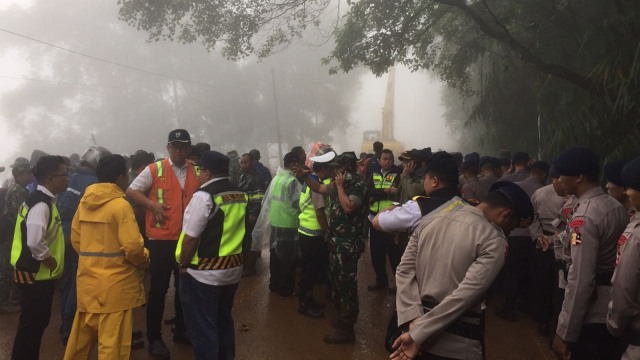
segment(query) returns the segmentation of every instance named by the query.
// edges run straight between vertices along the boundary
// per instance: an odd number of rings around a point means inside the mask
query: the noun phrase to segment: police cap
[[[530,199],[526,192],[521,187],[514,183],[509,181],[498,181],[490,187],[490,192],[497,191],[501,192],[502,194],[506,196],[514,207],[517,215],[519,219],[533,219],[534,213],[534,209]]]
[[[549,177],[553,179],[557,179],[561,176],[560,175],[555,168],[555,166],[551,165],[549,169]]]
[[[225,155],[219,152],[215,151],[206,151],[202,153],[200,160],[196,163],[200,167],[208,170],[217,175],[222,174],[228,174],[229,165],[230,159]]]
[[[558,174],[566,176],[576,176],[584,174],[590,174],[597,175],[599,170],[599,160],[597,155],[591,150],[585,147],[575,147],[564,151],[557,156],[553,164]]]
[[[615,185],[619,186],[624,187],[625,185],[624,181],[622,180],[621,173],[626,164],[630,161],[628,160],[621,160],[609,162],[603,166],[603,170],[605,179],[609,182]]]
[[[511,159],[512,163],[525,162],[529,161],[530,159],[530,157],[528,153],[524,152],[516,152]]]
[[[455,158],[450,154],[444,151],[440,151],[433,154],[425,166],[425,172],[437,172],[447,174],[458,174],[458,166]]]
[[[348,152],[344,152],[335,158],[335,161],[338,166],[338,167],[347,166],[351,167],[355,169],[357,161],[357,157],[354,151],[349,151]]]
[[[640,191],[640,157],[637,157],[626,164],[622,170],[621,177],[625,185],[635,190]]]

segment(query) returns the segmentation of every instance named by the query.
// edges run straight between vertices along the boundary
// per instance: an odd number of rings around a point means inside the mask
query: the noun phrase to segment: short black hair
[[[248,152],[253,160],[258,161],[261,159],[261,155],[259,150],[255,149],[253,149]]]
[[[153,162],[154,158],[153,160],[152,154],[149,153],[144,150],[137,150],[131,158],[131,166],[133,169],[137,169],[143,166],[145,166]]]
[[[33,170],[34,175],[38,183],[42,184],[46,182],[47,178],[56,173],[61,165],[66,165],[66,161],[62,156],[54,155],[45,155],[40,157],[35,166]]]
[[[379,141],[375,141],[373,144],[373,149],[375,153],[379,153],[383,151],[384,145],[383,143]]]
[[[393,150],[387,149],[383,149],[381,153],[382,154],[391,154],[389,155],[394,156],[394,155],[392,151]]]
[[[99,182],[106,183],[115,183],[118,177],[122,175],[127,175],[126,162],[123,156],[116,154],[112,154],[110,155],[104,156],[99,159],[96,169],[96,174]]]
[[[433,170],[427,170],[426,173],[427,173],[432,177],[437,177],[439,181],[445,185],[447,187],[453,188],[457,188],[458,186],[459,179],[457,174],[454,174],[441,171]]]
[[[250,160],[253,161],[255,160],[251,154],[249,153],[245,153],[240,156],[242,157],[246,156],[249,157]]]
[[[297,160],[298,159],[296,154],[293,151],[286,154],[285,155],[283,159],[283,162],[284,166],[288,168],[289,167],[294,164]]]
[[[328,163],[317,163],[317,162],[312,164],[312,170],[317,173],[319,171],[321,171],[327,168],[333,167]]]
[[[484,200],[482,202],[488,205],[492,208],[506,208],[512,210],[515,214],[516,210],[515,206],[505,194],[500,191],[493,191],[488,193]]]

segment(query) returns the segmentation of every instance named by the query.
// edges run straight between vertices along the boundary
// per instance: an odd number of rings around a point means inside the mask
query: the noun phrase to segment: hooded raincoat
[[[114,183],[97,183],[87,188],[72,222],[71,241],[73,247],[79,254],[79,261],[77,277],[78,311],[90,313],[114,313],[142,306],[146,301],[142,281],[144,274],[143,267],[148,263],[148,250],[144,248],[143,239],[138,228],[131,205],[125,198],[125,193]]]

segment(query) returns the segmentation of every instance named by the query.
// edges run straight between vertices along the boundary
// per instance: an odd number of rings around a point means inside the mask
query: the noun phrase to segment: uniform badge
[[[623,246],[627,241],[628,240],[627,238],[624,234],[622,234],[619,239],[617,243],[616,265],[616,268],[619,264]]]
[[[581,235],[579,232],[575,231],[572,234],[571,241],[571,245],[574,246],[581,245]]]

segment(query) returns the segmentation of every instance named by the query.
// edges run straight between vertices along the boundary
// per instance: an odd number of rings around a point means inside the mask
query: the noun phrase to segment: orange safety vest
[[[191,199],[193,194],[200,186],[198,178],[199,173],[192,161],[187,160],[187,173],[183,190],[176,175],[172,169],[168,158],[149,165],[153,182],[148,197],[152,201],[167,205],[170,207],[165,210],[166,217],[164,223],[157,222],[153,217],[151,211],[146,210],[146,234],[150,239],[163,240],[173,240],[177,241],[181,233],[184,211]]]

